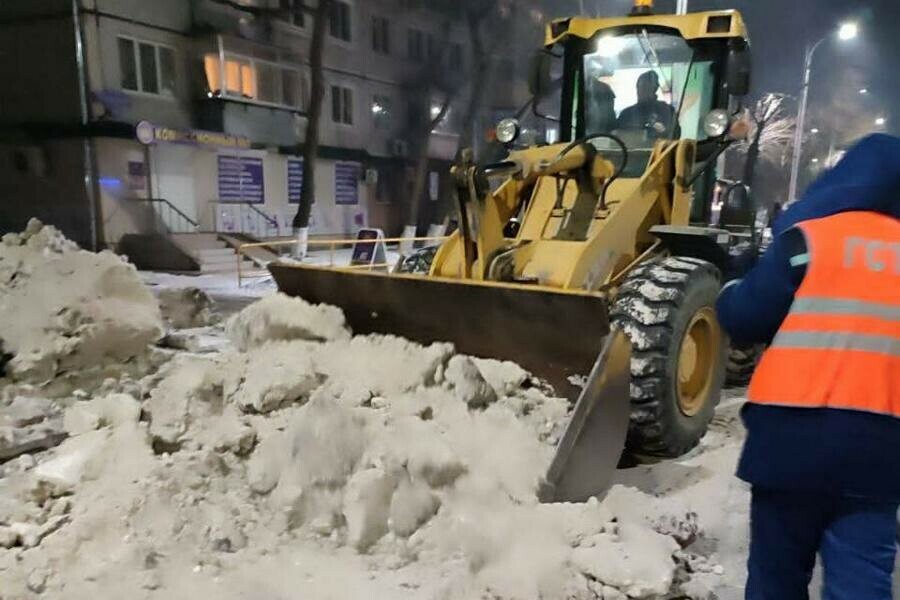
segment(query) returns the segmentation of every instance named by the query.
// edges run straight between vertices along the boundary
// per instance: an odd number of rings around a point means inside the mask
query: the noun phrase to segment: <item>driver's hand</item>
[[[752,126],[746,114],[743,118],[736,120],[731,124],[729,132],[729,138],[738,141],[747,139],[749,138]]]

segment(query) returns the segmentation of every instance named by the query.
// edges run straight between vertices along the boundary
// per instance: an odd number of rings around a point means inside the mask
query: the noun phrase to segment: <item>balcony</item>
[[[233,102],[222,98],[209,98],[199,103],[197,113],[198,128],[247,137],[254,144],[282,146],[297,145],[301,130],[298,120],[303,118],[296,113],[282,109],[261,106],[248,103]]]
[[[223,35],[217,35],[197,43],[202,65],[202,92],[197,111],[198,125],[203,128],[246,136],[256,143],[276,145],[292,145],[296,143],[307,103],[308,94],[306,73],[297,56],[284,49]]]

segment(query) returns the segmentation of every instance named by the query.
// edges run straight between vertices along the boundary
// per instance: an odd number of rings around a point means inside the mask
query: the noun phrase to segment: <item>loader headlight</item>
[[[496,137],[499,142],[506,144],[511,143],[517,139],[521,131],[519,121],[513,118],[507,118],[500,121],[496,127]]]
[[[720,137],[728,131],[730,123],[730,117],[727,111],[722,109],[716,109],[709,112],[704,119],[704,130],[709,137]]]

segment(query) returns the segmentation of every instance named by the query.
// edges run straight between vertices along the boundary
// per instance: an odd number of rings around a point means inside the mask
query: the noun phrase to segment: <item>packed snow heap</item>
[[[697,534],[677,518],[662,519],[649,496],[617,487],[604,502],[539,505],[535,495],[569,408],[515,364],[459,356],[449,344],[418,345],[392,336],[352,336],[339,309],[272,294],[222,324],[204,328],[204,334],[228,338],[223,351],[200,353],[162,347],[166,325],[191,324],[204,308],[163,313],[135,270],[115,254],[80,251],[53,228],[33,221],[23,234],[5,236],[0,250],[0,337],[5,355],[0,403],[0,513],[0,598],[330,598],[600,598],[605,599],[682,597],[703,560],[683,549]]]

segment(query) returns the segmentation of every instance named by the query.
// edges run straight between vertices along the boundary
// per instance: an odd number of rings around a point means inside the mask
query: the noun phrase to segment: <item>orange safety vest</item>
[[[848,212],[797,224],[805,236],[809,255],[807,271],[788,314],[759,364],[750,384],[748,399],[755,404],[795,407],[846,409],[900,417],[900,221],[892,217],[870,212]]]

